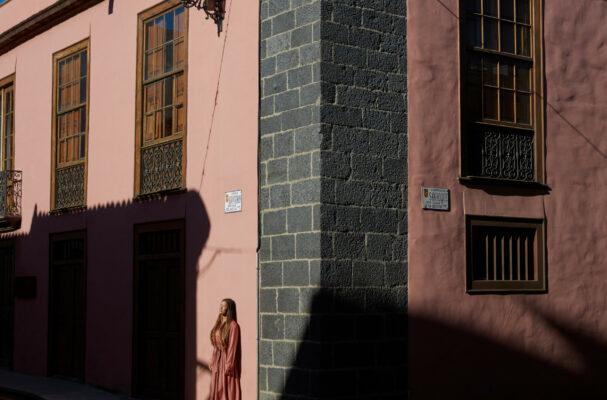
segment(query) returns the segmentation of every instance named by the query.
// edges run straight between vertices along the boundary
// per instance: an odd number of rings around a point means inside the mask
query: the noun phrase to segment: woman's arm
[[[213,346],[213,351],[211,360],[209,366],[209,370],[212,372],[216,371],[217,367],[217,353],[218,351],[216,346]]]
[[[229,341],[227,349],[226,366],[226,375],[231,376],[236,376],[235,370],[237,361],[236,358],[239,340],[239,327],[236,322],[232,322],[230,328],[229,337]]]

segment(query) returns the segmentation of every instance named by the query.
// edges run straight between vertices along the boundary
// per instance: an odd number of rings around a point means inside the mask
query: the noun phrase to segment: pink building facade
[[[409,335],[409,371],[411,398],[598,398],[606,396],[604,355],[607,341],[605,250],[606,231],[602,216],[607,210],[605,202],[606,113],[607,54],[603,45],[607,37],[605,26],[606,3],[589,1],[517,1],[517,21],[506,0],[498,13],[497,2],[437,1],[409,1],[408,6],[409,140]],[[518,80],[529,68],[536,71],[531,86],[531,121],[524,103],[519,103],[515,120],[508,109],[501,107],[499,115],[493,113],[493,103],[485,102],[480,124],[505,136],[533,132],[535,143],[533,177],[507,180],[497,172],[494,181],[476,176],[493,177],[490,172],[471,169],[474,150],[467,146],[476,139],[470,133],[471,110],[473,86],[482,80],[484,100],[493,96],[493,63],[498,62],[505,67],[499,71],[501,104],[506,104],[510,64],[516,66]],[[510,237],[517,239],[518,231],[511,223],[534,223],[534,239],[532,257],[537,272],[544,268],[544,278],[510,274],[510,265],[523,265],[515,259],[521,252],[508,242]],[[422,210],[422,187],[438,187],[450,190],[450,211]],[[501,229],[485,237],[498,242],[474,247],[479,242],[472,232],[484,232],[473,221],[486,221]],[[528,40],[520,33],[515,52],[513,43],[504,41],[514,22],[521,33],[531,25]],[[472,58],[483,58],[485,75],[477,81]],[[530,86],[517,80],[515,94],[523,100]],[[498,269],[496,274],[469,270],[471,263]],[[490,39],[499,22],[503,41]],[[482,42],[480,25],[482,19],[484,28]],[[505,279],[499,273],[505,267]]]
[[[2,235],[4,262],[16,279],[12,333],[6,328],[2,338],[13,342],[3,350],[3,362],[15,371],[35,375],[65,376],[120,393],[171,398],[206,399],[209,392],[211,347],[208,336],[223,298],[235,299],[241,332],[243,398],[255,398],[257,375],[256,259],[257,237],[257,202],[258,6],[253,2],[241,3],[225,16],[223,35],[217,36],[217,26],[196,9],[184,9],[180,1],[40,1],[8,1],[0,6],[0,75],[4,105],[11,104],[12,112],[4,111],[3,151],[11,154],[2,169],[22,171],[20,222],[5,218],[6,231],[21,223],[19,229]],[[225,192],[241,190],[241,212],[225,213]]]

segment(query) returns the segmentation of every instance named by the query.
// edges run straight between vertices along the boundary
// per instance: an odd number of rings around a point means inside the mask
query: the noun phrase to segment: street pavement
[[[21,374],[9,371],[0,370],[0,400],[131,400],[131,398],[126,396],[107,392],[89,385],[58,379]]]

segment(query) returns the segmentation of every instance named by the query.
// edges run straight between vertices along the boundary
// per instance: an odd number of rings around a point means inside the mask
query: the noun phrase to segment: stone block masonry
[[[364,399],[405,398],[407,394],[407,165],[406,2],[402,0],[262,0],[261,59],[261,204],[262,232],[260,256],[260,321],[261,325],[259,399],[357,398]]]

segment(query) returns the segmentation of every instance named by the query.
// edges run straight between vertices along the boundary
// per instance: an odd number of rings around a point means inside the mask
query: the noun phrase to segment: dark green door
[[[135,364],[136,394],[149,398],[179,400],[184,398],[184,302],[183,227],[181,222],[138,226],[136,233],[136,250],[135,283],[136,300],[135,309],[135,348],[136,360]]]
[[[80,380],[84,379],[85,341],[86,280],[85,266],[86,262],[86,244],[84,231],[69,234],[53,235],[51,239],[49,323],[49,340],[48,371],[49,375]]]
[[[0,244],[0,368],[12,368],[13,345],[14,315],[14,246],[11,244]]]

